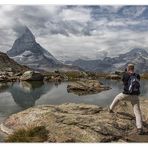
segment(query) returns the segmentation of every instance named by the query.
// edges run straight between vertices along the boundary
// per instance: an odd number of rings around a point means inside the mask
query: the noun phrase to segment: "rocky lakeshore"
[[[128,102],[121,102],[119,106],[116,109],[116,113],[110,114],[107,107],[102,107],[94,105],[80,104],[69,103],[65,104],[57,105],[44,105],[33,107],[18,113],[12,115],[4,121],[1,125],[1,130],[9,135],[13,134],[16,131],[20,129],[27,129],[30,127],[36,127],[40,126],[45,127],[48,134],[47,138],[45,142],[88,142],[92,143],[97,142],[148,142],[148,110],[147,106],[148,104],[148,100],[141,99],[141,106],[144,124],[144,135],[136,135],[135,119],[132,108],[131,104]]]

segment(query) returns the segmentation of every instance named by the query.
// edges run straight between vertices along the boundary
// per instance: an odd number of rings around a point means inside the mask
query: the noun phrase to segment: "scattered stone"
[[[42,74],[40,72],[32,71],[26,71],[20,78],[20,80],[25,81],[43,81],[43,77],[44,78]]]
[[[7,81],[7,77],[3,75],[1,75],[0,78],[0,82],[6,82]]]
[[[11,77],[15,76],[14,75],[14,73],[12,72],[7,72],[7,75]]]
[[[10,66],[9,68],[6,68],[5,71],[10,72],[14,71],[13,70]]]

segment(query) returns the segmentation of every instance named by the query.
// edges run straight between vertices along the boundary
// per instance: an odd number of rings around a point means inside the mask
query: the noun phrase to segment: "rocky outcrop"
[[[2,75],[1,77],[0,75],[0,82],[6,82],[7,81],[7,77],[6,77]]]
[[[60,82],[66,80],[65,74],[63,73],[58,72],[60,71],[54,71],[56,72],[52,73],[51,77],[46,80],[48,80],[56,82]]]
[[[43,81],[43,75],[41,73],[34,71],[26,71],[20,78],[20,80],[25,81]]]
[[[11,77],[7,75],[1,75],[0,78],[0,82],[14,82],[19,81],[20,78],[17,76],[11,76]]]
[[[103,108],[98,106],[92,105],[81,104],[77,104],[69,103],[71,104],[53,105],[43,105],[27,109],[27,110],[14,114],[7,119],[5,121],[1,126],[1,129],[8,134],[11,134],[18,129],[31,127],[38,126],[44,126],[48,132],[48,142],[110,142],[114,141],[118,142],[139,141],[143,139],[143,137],[139,137],[136,135],[135,128],[135,118],[133,114],[132,105],[128,102],[121,102],[116,109],[117,112],[113,114],[109,113],[107,108]],[[142,100],[141,105],[144,123],[145,137],[147,136],[147,142],[148,140],[147,130],[148,128],[148,110],[147,106],[148,104],[148,100]],[[132,138],[136,136],[139,140]]]
[[[99,81],[95,80],[82,80],[84,81],[80,81],[74,82],[72,83],[67,86],[67,90],[68,92],[72,92],[79,95],[83,95],[97,93],[102,91],[107,90],[110,88],[108,87],[107,87],[101,84]]]
[[[20,78],[16,75],[19,73],[21,74],[26,71],[30,69],[29,68],[25,66],[21,65],[20,65],[13,60],[8,57],[5,53],[0,52],[0,82],[2,82],[15,81],[19,79]]]
[[[5,75],[6,73],[10,75],[13,74],[20,72],[25,72],[23,71],[29,70],[29,68],[25,66],[21,65],[20,65],[16,62],[8,57],[7,54],[0,52],[0,75]]]
[[[17,76],[17,74],[12,73],[14,72],[0,72],[0,82],[14,82],[18,80],[19,80],[19,76]]]

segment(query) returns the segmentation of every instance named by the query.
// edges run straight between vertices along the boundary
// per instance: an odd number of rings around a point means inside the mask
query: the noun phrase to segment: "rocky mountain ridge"
[[[121,54],[117,57],[112,57],[114,58],[109,57],[105,57],[103,60],[97,59],[99,60],[85,60],[79,59],[73,62],[68,61],[68,64],[72,64],[74,66],[80,66],[78,67],[82,68],[87,71],[100,72],[111,72],[117,70],[124,70],[128,63],[132,63],[134,64],[137,71],[142,73],[143,72],[147,72],[148,70],[148,52],[146,50],[139,48],[135,48],[130,51],[124,54]]]

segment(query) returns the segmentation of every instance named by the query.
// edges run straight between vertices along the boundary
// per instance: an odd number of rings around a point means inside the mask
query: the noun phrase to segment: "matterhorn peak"
[[[22,34],[19,39],[23,39],[26,43],[26,41],[30,42],[28,41],[33,42],[35,41],[35,37],[31,31],[26,25],[24,28],[24,30]]]
[[[10,50],[6,53],[11,57],[21,54],[26,50],[32,50],[34,49],[34,45],[37,44],[35,38],[35,37],[31,31],[26,25],[22,31],[21,37],[20,35],[15,41],[11,49],[12,50]]]
[[[35,37],[31,31],[27,26],[25,26],[22,31],[22,33],[15,41],[12,47],[9,51],[7,51],[8,56],[12,58],[17,62],[20,64],[25,65],[31,68],[39,70],[44,70],[55,67],[61,65],[61,63],[51,54],[41,46],[40,45],[40,44],[36,42]]]

